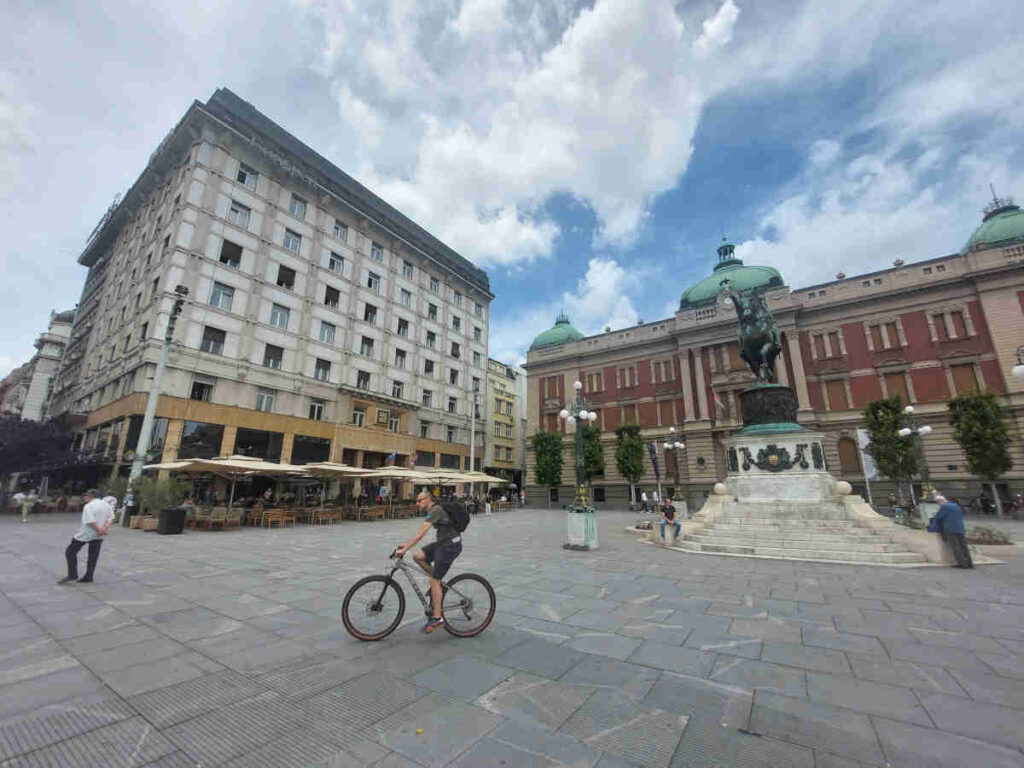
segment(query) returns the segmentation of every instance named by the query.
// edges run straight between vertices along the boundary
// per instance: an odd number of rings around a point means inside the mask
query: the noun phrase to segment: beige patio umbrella
[[[308,474],[304,466],[269,462],[257,458],[238,455],[208,459],[193,459],[181,462],[169,462],[164,465],[147,465],[145,469],[162,468],[189,474],[211,474],[225,478],[231,482],[231,486],[228,510],[232,509],[236,482],[245,477],[261,475],[270,476],[300,475]],[[182,462],[185,466],[168,466]]]

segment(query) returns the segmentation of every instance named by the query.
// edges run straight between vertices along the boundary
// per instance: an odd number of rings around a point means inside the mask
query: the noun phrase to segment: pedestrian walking
[[[929,531],[940,533],[944,541],[950,548],[956,561],[955,567],[969,569],[974,567],[965,536],[966,531],[963,520],[963,511],[959,504],[948,500],[940,494],[936,494],[934,498],[936,502],[940,504],[939,510],[930,521],[928,527]]]
[[[33,510],[38,499],[35,489],[30,489],[29,493],[21,499],[21,518],[23,523],[27,523],[29,515]]]
[[[82,496],[86,504],[83,508],[80,527],[65,551],[67,566],[67,576],[56,583],[63,585],[77,581],[81,583],[91,583],[99,557],[103,536],[107,535],[113,519],[113,513],[107,503],[103,501],[98,490],[90,489]],[[87,570],[82,578],[78,580],[78,552],[88,544]]]
[[[653,510],[658,513],[660,506],[660,496],[657,490],[654,490],[652,493]]]
[[[648,512],[649,502],[648,497],[645,491],[641,491],[641,498],[642,512]]]

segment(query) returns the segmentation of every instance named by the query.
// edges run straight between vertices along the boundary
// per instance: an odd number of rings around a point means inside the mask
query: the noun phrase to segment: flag
[[[713,401],[716,407],[720,410],[725,410],[725,406],[716,391],[713,388],[712,391]]]
[[[397,450],[395,450],[387,457],[387,461],[392,463],[396,460],[397,454]]]

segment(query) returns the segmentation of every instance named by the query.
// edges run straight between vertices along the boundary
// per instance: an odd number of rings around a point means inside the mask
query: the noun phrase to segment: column
[[[184,420],[180,419],[168,419],[168,422],[164,445],[164,449],[161,458],[161,463],[171,462],[177,460],[181,437],[183,432]]]
[[[681,371],[683,396],[685,413],[684,414],[684,420],[688,422],[694,420],[694,402],[692,389],[691,372],[689,357],[689,350],[684,350],[679,354]]]
[[[790,385],[787,368],[785,362],[786,350],[780,350],[780,353],[775,362],[775,369],[778,383],[784,386],[788,386]]]
[[[224,428],[219,456],[229,456],[233,454],[237,433],[237,426],[227,425]]]
[[[287,433],[283,435],[280,463],[285,464],[290,464],[292,455],[294,440],[294,433]]]
[[[793,366],[794,383],[798,400],[799,410],[804,411],[810,410],[810,405],[809,396],[801,353],[795,329],[793,334],[786,333],[787,351]]]
[[[702,420],[708,420],[708,395],[704,375],[704,368],[702,351],[698,350],[694,356],[696,380],[696,393],[699,417]]]

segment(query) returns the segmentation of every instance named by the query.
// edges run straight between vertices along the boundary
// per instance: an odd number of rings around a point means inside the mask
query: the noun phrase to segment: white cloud
[[[0,379],[4,378],[15,369],[22,365],[30,360],[32,356],[32,352],[26,352],[21,355],[0,355]]]
[[[34,150],[34,136],[32,123],[37,113],[36,109],[18,96],[13,78],[0,71],[0,200],[7,198],[22,183],[22,168],[25,156]]]
[[[828,139],[821,139],[813,143],[810,150],[809,160],[812,165],[820,169],[824,168],[832,164],[840,155],[842,146],[839,141]]]
[[[713,17],[704,21],[702,25],[702,33],[695,43],[694,47],[697,57],[702,59],[715,49],[723,46],[731,41],[733,28],[739,16],[740,12],[732,0],[726,0]]]
[[[506,0],[464,0],[457,17],[451,26],[462,38],[466,39],[493,34],[503,29],[507,25],[506,12]]]

